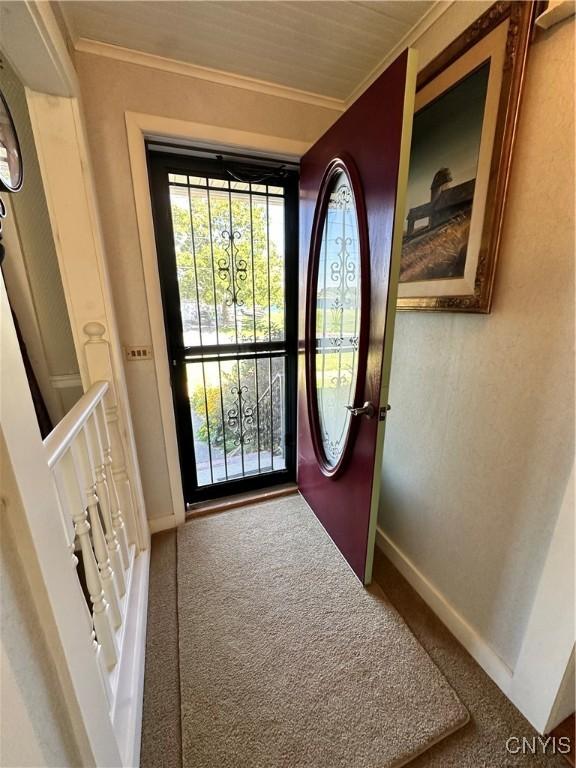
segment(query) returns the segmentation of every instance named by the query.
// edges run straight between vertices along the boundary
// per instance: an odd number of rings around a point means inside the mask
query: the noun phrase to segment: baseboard
[[[113,723],[123,761],[124,768],[139,768],[140,756],[146,639],[150,549],[141,552],[134,562],[128,604],[126,614],[126,625],[124,641],[113,715]]]
[[[499,687],[509,698],[513,672],[490,646],[443,595],[418,569],[415,565],[398,547],[378,525],[376,536],[376,544],[381,551],[394,565],[420,596],[481,667]]]
[[[149,519],[148,522],[150,533],[153,534],[163,531],[177,528],[180,522],[184,522],[184,516],[182,517],[182,521],[178,521],[175,515],[167,515],[162,517]]]

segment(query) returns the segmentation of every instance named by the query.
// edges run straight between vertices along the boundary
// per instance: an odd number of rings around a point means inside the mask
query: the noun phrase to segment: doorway
[[[298,271],[298,169],[264,159],[202,153],[179,154],[151,144],[147,148],[159,270],[184,496],[188,504],[295,480],[297,300]]]

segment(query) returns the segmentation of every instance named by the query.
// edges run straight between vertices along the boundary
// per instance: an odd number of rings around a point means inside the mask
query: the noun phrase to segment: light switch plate
[[[153,355],[151,346],[128,346],[124,348],[125,352],[126,360],[130,362],[152,359]]]

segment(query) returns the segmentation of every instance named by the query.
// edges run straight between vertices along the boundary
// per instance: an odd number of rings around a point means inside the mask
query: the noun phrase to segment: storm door
[[[295,398],[296,388],[298,181],[297,172],[281,164],[218,157],[209,159],[149,150],[148,155],[159,267],[184,492],[187,503],[294,480],[295,474]]]

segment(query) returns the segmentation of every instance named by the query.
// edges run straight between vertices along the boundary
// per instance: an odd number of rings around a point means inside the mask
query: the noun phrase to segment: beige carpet
[[[563,755],[546,752],[510,754],[506,748],[506,742],[512,736],[532,740],[538,735],[526,720],[440,621],[389,561],[377,549],[375,561],[374,576],[424,647],[452,685],[470,712],[470,721],[456,733],[433,747],[410,764],[410,768],[570,768]]]
[[[527,754],[510,755],[506,750],[506,740],[512,735],[532,738],[537,735],[527,722],[427,606],[388,560],[376,550],[374,577],[470,711],[471,719],[466,725],[409,763],[410,768],[565,768],[568,764],[561,755]],[[143,720],[143,732],[140,768],[182,768],[180,725],[180,698],[178,660],[178,633],[176,587],[176,531],[153,535],[150,583]]]
[[[181,731],[178,642],[176,574],[176,536],[174,530],[154,535],[152,540],[148,610],[141,752],[140,768],[178,768],[182,765],[181,754]]]
[[[183,766],[198,768],[383,768],[404,764],[463,725],[469,715],[448,683],[378,587],[363,589],[301,498],[295,496],[191,521],[178,530],[178,604]]]

